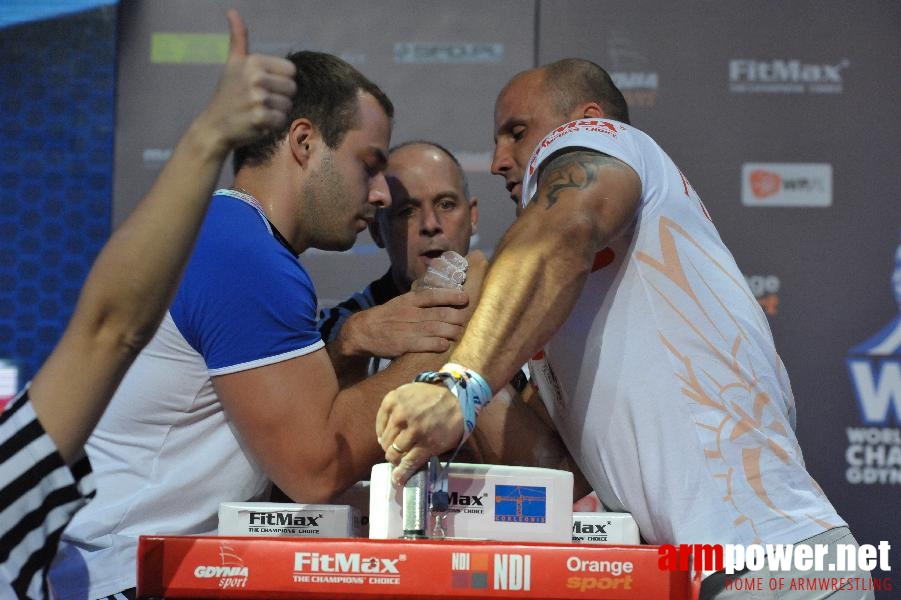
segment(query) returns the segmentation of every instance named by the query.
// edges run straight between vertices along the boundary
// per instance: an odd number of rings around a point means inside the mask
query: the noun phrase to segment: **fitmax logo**
[[[399,574],[397,563],[403,559],[401,557],[389,558],[370,556],[365,557],[358,553],[349,553],[322,554],[315,552],[295,552],[294,571],[299,572],[357,574]]]
[[[577,520],[573,523],[572,534],[587,534],[592,535],[603,534],[607,534],[605,528],[611,523],[600,524],[583,523]]]
[[[799,60],[782,60],[762,61],[742,59],[735,59],[730,61],[729,66],[730,82],[794,83],[842,83],[841,71],[848,66],[849,62],[845,59],[835,65],[803,63]]]
[[[482,494],[481,496],[460,494],[455,491],[450,493],[449,498],[449,502],[451,505],[464,506],[474,506],[483,507],[482,500],[487,497],[487,494]]]
[[[846,58],[834,64],[820,63],[805,63],[796,59],[755,60],[751,59],[734,59],[729,61],[729,86],[732,93],[841,93],[843,89],[843,72],[850,64]]]
[[[316,516],[301,515],[296,513],[284,512],[273,513],[271,512],[249,512],[249,525],[256,525],[312,527],[319,527],[319,520],[323,517],[322,513]]]

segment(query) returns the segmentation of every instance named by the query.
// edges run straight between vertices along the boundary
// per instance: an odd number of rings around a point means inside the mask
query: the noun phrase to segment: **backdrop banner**
[[[234,2],[247,18],[253,50],[283,54],[299,47],[327,51],[347,59],[384,88],[398,108],[392,143],[419,138],[434,139],[459,154],[480,202],[481,221],[475,246],[490,254],[514,213],[501,179],[490,175],[494,98],[504,83],[517,71],[571,55],[593,60],[608,69],[629,101],[633,124],[657,138],[695,187],[770,319],[777,345],[791,376],[798,409],[798,434],[808,467],[862,543],[892,542],[891,565],[901,565],[901,525],[896,516],[901,500],[901,253],[901,127],[897,99],[901,89],[901,11],[888,3],[849,4],[837,1],[697,2],[562,0],[439,3],[393,0],[364,9],[352,0],[325,3],[288,0]],[[120,219],[151,182],[176,137],[215,82],[227,42],[221,2],[165,3],[128,1],[121,4],[114,217]],[[366,233],[345,253],[307,252],[301,258],[312,274],[323,306],[338,302],[382,273],[388,262]]]

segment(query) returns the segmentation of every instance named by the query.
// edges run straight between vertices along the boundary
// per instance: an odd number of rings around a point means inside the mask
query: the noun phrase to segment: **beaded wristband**
[[[466,441],[475,428],[477,418],[483,407],[489,403],[492,397],[492,392],[484,378],[474,371],[453,363],[446,363],[439,372],[429,371],[418,374],[414,381],[445,385],[454,395],[458,400],[464,420],[464,431],[460,446]]]
[[[481,411],[491,400],[493,396],[492,391],[484,378],[474,370],[468,369],[456,363],[446,363],[441,369],[442,372],[449,372],[453,374],[455,378],[461,380],[460,386],[467,390],[467,404],[471,399],[471,407],[466,410],[472,412],[472,421],[471,426],[465,436],[467,438],[475,427],[477,418]]]
[[[430,492],[430,510],[434,513],[442,514],[447,512],[449,505],[448,482],[448,472],[449,466],[474,429],[478,415],[482,409],[492,398],[491,390],[484,378],[474,371],[453,363],[447,363],[437,372],[429,371],[418,374],[413,381],[445,385],[458,400],[464,419],[464,431],[462,439],[454,452],[448,459],[443,468],[439,467],[440,463],[437,457],[431,457],[430,461],[432,465],[430,469],[431,476],[429,484]],[[436,516],[436,528],[440,522]]]

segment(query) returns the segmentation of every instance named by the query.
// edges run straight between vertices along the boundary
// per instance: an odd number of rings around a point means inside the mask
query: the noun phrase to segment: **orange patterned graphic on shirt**
[[[697,430],[713,475],[721,482],[724,501],[732,505],[736,514],[734,527],[750,527],[759,543],[759,530],[755,517],[794,519],[774,499],[769,486],[787,483],[767,480],[765,465],[771,461],[803,463],[796,440],[786,427],[787,423],[779,403],[791,395],[781,361],[773,346],[755,344],[747,323],[737,319],[732,309],[736,295],[731,293],[728,300],[704,277],[704,273],[718,272],[726,277],[717,279],[729,283],[758,315],[761,327],[766,327],[766,321],[746,283],[734,266],[723,264],[708,252],[684,229],[670,219],[661,218],[659,224],[661,259],[656,259],[644,252],[636,252],[636,259],[653,269],[645,278],[671,310],[681,332],[687,327],[691,334],[676,341],[663,330],[659,330],[660,340],[673,358],[675,376],[682,384],[681,393],[694,404]],[[699,353],[688,348],[699,343],[709,352]],[[682,294],[672,294],[662,288],[675,285]],[[739,485],[754,493],[737,493]]]

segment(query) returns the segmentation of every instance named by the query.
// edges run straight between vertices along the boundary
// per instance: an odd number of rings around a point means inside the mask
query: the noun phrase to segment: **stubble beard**
[[[343,215],[341,209],[347,201],[343,176],[334,167],[331,152],[328,152],[321,161],[319,169],[312,172],[310,180],[303,189],[303,206],[310,219],[308,227],[312,229],[313,247],[324,250],[344,251],[350,249],[356,241],[356,232],[348,229],[348,225],[342,219]]]

